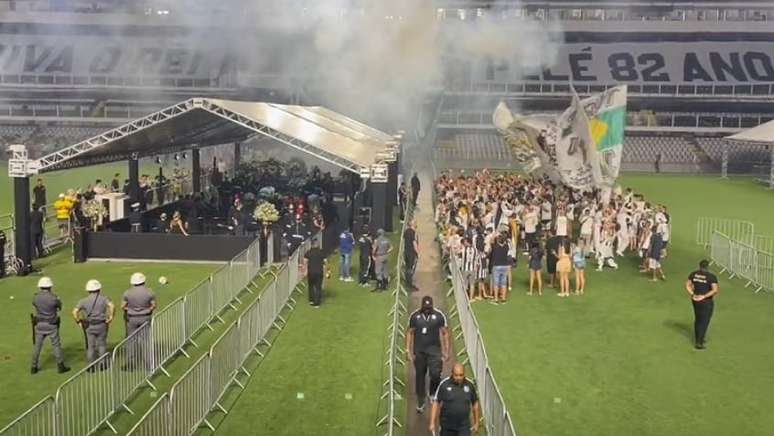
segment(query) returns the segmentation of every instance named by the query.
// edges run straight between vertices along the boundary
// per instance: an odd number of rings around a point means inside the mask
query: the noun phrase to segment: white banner
[[[222,74],[228,63],[227,54],[222,50],[210,49],[206,41],[158,37],[138,36],[119,38],[115,36],[105,35],[4,35],[0,41],[0,75],[15,74],[93,76],[126,76],[130,77],[157,76],[206,79],[215,78]]]
[[[653,42],[569,43],[561,45],[554,65],[537,74],[524,76],[516,64],[510,65],[508,61],[483,60],[473,65],[472,82],[505,83],[532,80],[559,83],[571,82],[578,85],[638,83],[649,84],[724,84],[728,85],[764,83],[774,82],[774,41],[749,42],[743,39],[749,35],[740,34],[740,41],[720,42],[716,41],[684,42],[673,41]]]
[[[575,189],[587,190],[601,181],[601,176],[589,129],[589,120],[577,95],[573,93],[572,105],[557,118],[557,122],[549,127],[549,135],[555,148],[557,167],[563,183]]]

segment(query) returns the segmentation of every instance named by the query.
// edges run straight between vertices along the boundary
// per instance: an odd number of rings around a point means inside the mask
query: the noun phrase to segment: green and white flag
[[[589,127],[595,150],[599,158],[599,166],[602,177],[601,183],[597,181],[598,185],[609,187],[613,186],[620,170],[626,120],[627,88],[625,84],[607,90],[603,93],[592,96],[582,101],[586,113],[589,118]]]

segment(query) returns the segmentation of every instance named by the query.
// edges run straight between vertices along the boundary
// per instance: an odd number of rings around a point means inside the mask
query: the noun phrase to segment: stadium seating
[[[640,163],[652,163],[656,161],[660,153],[662,163],[691,163],[696,162],[697,158],[692,149],[692,145],[686,138],[678,136],[626,136],[623,151],[623,162]]]
[[[460,134],[455,136],[452,147],[444,148],[440,157],[445,160],[465,160],[490,161],[506,160],[510,161],[512,157],[511,151],[499,135],[494,134]]]

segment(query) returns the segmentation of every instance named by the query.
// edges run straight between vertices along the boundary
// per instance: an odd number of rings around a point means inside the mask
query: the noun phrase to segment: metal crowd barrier
[[[97,430],[103,425],[107,425],[113,433],[117,434],[116,430],[108,420],[115,412],[113,393],[113,385],[112,374],[109,367],[111,354],[105,353],[91,364],[78,372],[60,386],[56,393],[55,398],[57,436],[82,436],[91,434]]]
[[[456,310],[460,323],[461,333],[466,347],[459,354],[466,353],[468,361],[473,370],[476,381],[479,388],[479,399],[488,435],[516,436],[516,431],[500,391],[490,368],[482,337],[474,314],[470,306],[462,275],[459,267],[454,256],[451,256],[449,265],[452,277],[452,287],[451,292],[454,297]]]
[[[127,434],[127,436],[155,436],[169,434],[169,430],[166,424],[167,422],[164,415],[168,414],[169,400],[169,395],[165,392],[151,407],[141,419]]]
[[[714,232],[719,232],[726,235],[733,240],[741,242],[751,246],[755,246],[755,235],[754,226],[752,222],[741,220],[724,218],[704,217],[699,217],[697,223],[697,233],[696,240],[697,244],[706,247],[710,245],[711,239]]]
[[[207,418],[210,413],[217,412],[228,413],[220,402],[232,385],[245,388],[237,378],[240,372],[249,375],[243,365],[252,352],[261,355],[257,348],[262,343],[268,344],[264,336],[273,326],[279,328],[275,321],[281,318],[281,311],[286,307],[293,308],[291,295],[295,287],[300,285],[300,273],[291,279],[290,275],[294,263],[297,271],[298,260],[308,249],[310,244],[307,240],[296,251],[274,277],[273,281],[266,287],[264,291],[216,341],[211,347],[209,352],[200,358],[173,386],[169,395],[169,401],[157,401],[128,434],[134,436],[159,435],[186,436],[194,434],[202,425],[215,431]],[[295,281],[293,288],[287,286]]]
[[[755,237],[755,241],[754,245],[757,250],[767,253],[774,253],[774,237],[757,235]]]
[[[747,281],[745,287],[754,286],[756,294],[762,290],[774,291],[774,254],[760,250],[753,246],[736,240],[723,233],[717,231],[712,234],[709,247],[710,253],[710,258],[713,264],[721,268],[720,273],[728,272],[731,279],[738,275]]]
[[[50,436],[82,436],[91,434],[104,425],[116,432],[109,420],[119,410],[132,411],[127,404],[144,384],[155,390],[150,378],[159,371],[169,375],[162,366],[179,353],[186,355],[184,345],[189,342],[196,345],[192,337],[219,317],[219,312],[233,304],[239,293],[252,283],[253,273],[260,271],[260,241],[256,240],[233,261],[155,314],[150,322],[119,343],[112,352],[101,356],[97,361],[78,372],[59,387],[54,398],[46,397],[0,431],[1,436],[45,435]],[[261,317],[258,321],[244,321],[248,329],[258,328],[261,342],[270,328],[290,297],[292,289],[286,289],[291,283],[287,273],[278,275],[271,287],[273,295],[266,299],[272,310],[261,308],[246,311],[253,318]],[[299,256],[310,246],[306,240],[289,260],[297,272]],[[293,279],[295,287],[301,277],[296,273]],[[258,333],[250,332],[251,341],[259,337]],[[37,431],[48,428],[53,430],[44,432]]]
[[[56,415],[55,402],[53,396],[47,396],[9,424],[2,432],[2,434],[12,436],[29,436],[52,435],[56,434],[55,426],[56,424]]]
[[[393,291],[394,301],[390,312],[391,320],[388,330],[388,347],[385,365],[387,372],[383,386],[382,400],[387,400],[385,414],[379,415],[379,419],[376,423],[376,428],[386,426],[384,436],[394,436],[399,428],[404,427],[400,419],[405,419],[405,414],[398,414],[395,402],[402,396],[398,389],[405,389],[405,360],[400,357],[404,349],[405,337],[403,322],[408,309],[402,300],[409,295],[403,285],[403,273],[405,269],[404,246],[404,240],[402,236],[408,224],[412,218],[413,212],[410,200],[407,200],[407,209],[404,213],[404,221],[401,228],[398,255],[395,271],[395,290]]]
[[[130,413],[134,413],[127,405],[139,388],[146,384],[155,391],[156,387],[149,381],[155,369],[154,348],[152,344],[152,328],[151,323],[147,322],[118,344],[112,352],[111,365],[111,371],[113,371],[113,387],[114,409],[122,408]]]

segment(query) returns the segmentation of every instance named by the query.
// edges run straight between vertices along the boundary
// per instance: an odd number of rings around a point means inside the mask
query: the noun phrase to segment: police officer
[[[126,324],[126,336],[130,335],[145,323],[149,321],[156,306],[156,299],[151,290],[145,287],[146,279],[143,273],[135,272],[130,278],[130,283],[132,287],[125,291],[122,298],[122,309],[124,313]]]
[[[363,225],[362,232],[358,239],[359,257],[359,282],[360,286],[367,286],[369,279],[369,273],[372,266],[373,240],[370,234],[368,225]]]
[[[480,415],[478,396],[474,385],[464,376],[464,366],[460,363],[454,363],[451,377],[443,380],[437,388],[433,397],[432,408],[430,420],[430,432],[434,434],[435,430],[438,426],[440,417],[440,429],[439,436],[467,436],[477,432]],[[471,411],[473,416],[471,421]]]
[[[378,229],[377,234],[377,238],[374,244],[373,251],[373,256],[375,267],[377,286],[371,292],[379,292],[387,289],[389,273],[388,270],[388,258],[393,249],[391,242],[386,237],[383,229]]]
[[[440,310],[433,308],[433,299],[429,296],[423,296],[420,308],[411,314],[406,339],[406,349],[409,360],[414,362],[415,372],[415,386],[417,398],[416,411],[421,414],[424,410],[424,405],[427,394],[425,383],[425,376],[429,371],[430,383],[430,392],[435,392],[440,382],[443,361],[448,358],[449,346],[449,339],[445,315]]]
[[[98,280],[92,279],[87,282],[85,289],[90,294],[81,300],[73,310],[72,315],[76,323],[80,325],[84,330],[84,334],[86,339],[87,353],[87,361],[90,364],[107,352],[107,339],[108,329],[114,315],[114,305],[107,297],[101,294],[101,284]]]
[[[146,278],[142,273],[136,272],[130,278],[130,283],[132,287],[125,291],[122,298],[122,309],[124,316],[126,332],[127,338],[144,324],[150,321],[152,314],[156,307],[156,299],[152,291],[145,286]],[[136,361],[137,347],[145,346],[147,344],[139,344],[135,341],[128,350],[126,370],[132,370],[138,362]],[[145,361],[146,366],[150,366],[151,362]]]
[[[705,337],[714,309],[714,303],[713,298],[719,291],[717,276],[708,271],[709,262],[703,259],[699,264],[699,270],[692,272],[685,283],[685,290],[690,295],[694,311],[695,317],[694,327],[695,333],[695,349],[700,350],[705,349]]]
[[[39,291],[34,296],[32,304],[36,312],[32,317],[34,341],[33,347],[31,369],[31,374],[36,374],[39,368],[38,366],[40,353],[44,342],[47,337],[50,339],[54,352],[55,359],[57,363],[58,373],[65,373],[71,369],[65,365],[61,344],[59,332],[60,322],[59,312],[62,306],[60,300],[51,290],[53,287],[53,281],[48,277],[42,277],[38,282]]]

